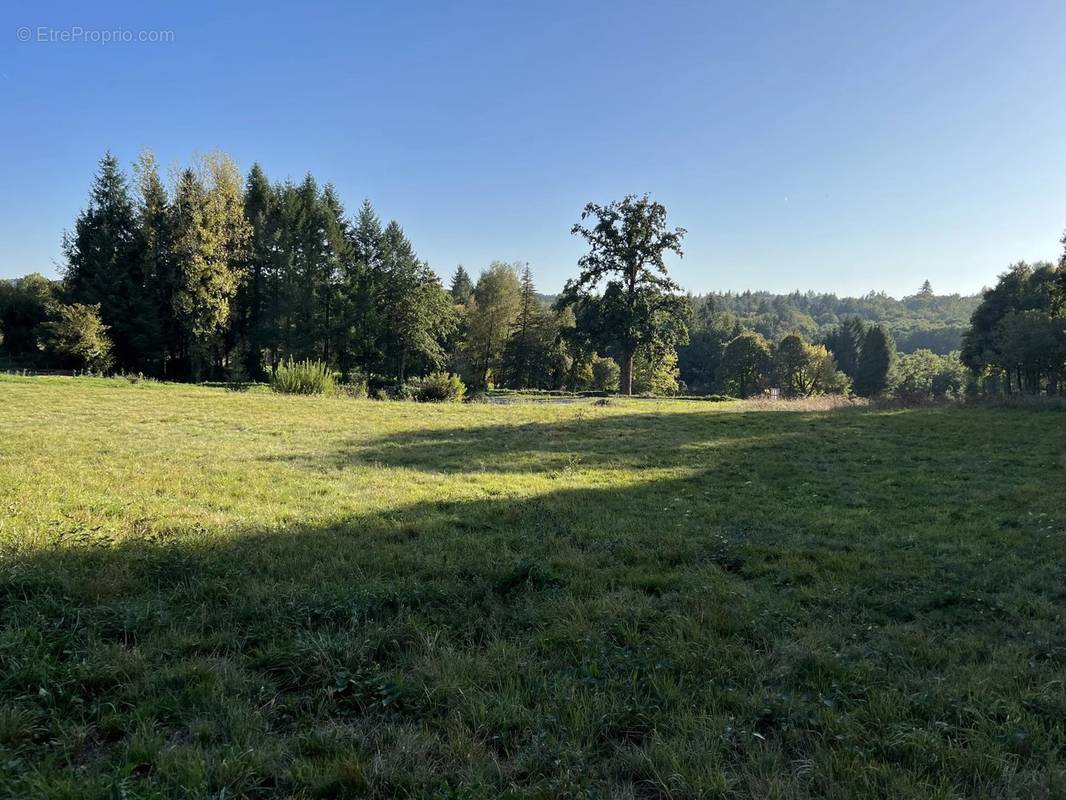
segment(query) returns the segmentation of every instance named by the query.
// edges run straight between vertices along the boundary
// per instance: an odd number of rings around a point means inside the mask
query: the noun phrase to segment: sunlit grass
[[[910,410],[773,404],[774,413],[751,405],[617,400],[598,404],[428,405],[304,397],[126,381],[0,378],[0,791],[11,797],[336,797],[349,796],[526,797],[1041,797],[1065,793],[1066,428],[1060,412],[957,407]]]

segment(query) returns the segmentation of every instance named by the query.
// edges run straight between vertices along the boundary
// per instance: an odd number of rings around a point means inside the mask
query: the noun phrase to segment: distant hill
[[[732,313],[745,326],[775,341],[794,331],[812,340],[818,340],[847,316],[856,316],[867,322],[881,324],[891,333],[901,353],[926,348],[942,354],[959,348],[962,334],[969,326],[970,317],[981,296],[937,295],[927,292],[897,299],[882,293],[870,293],[864,296],[840,298],[833,294],[811,292],[782,294],[749,291],[741,293],[713,293],[695,298],[696,307],[711,302],[716,313]]]
[[[715,313],[733,314],[744,327],[754,330],[771,340],[778,341],[789,333],[795,332],[812,341],[818,341],[845,317],[857,316],[867,322],[884,325],[895,340],[899,351],[905,353],[924,348],[943,354],[959,349],[962,334],[969,326],[970,317],[980,300],[980,295],[940,295],[921,293],[899,299],[874,291],[862,297],[838,297],[832,293],[800,292],[779,294],[763,291],[712,293],[692,297],[695,309],[711,302]],[[538,298],[546,307],[552,305],[559,295],[539,293]]]

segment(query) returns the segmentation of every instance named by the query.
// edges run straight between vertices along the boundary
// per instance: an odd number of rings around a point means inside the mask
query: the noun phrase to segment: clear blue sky
[[[336,185],[350,210],[368,196],[383,217],[399,219],[422,257],[446,277],[459,262],[475,273],[494,259],[529,261],[543,291],[555,291],[574,270],[582,245],[568,233],[583,204],[647,191],[667,206],[671,223],[689,228],[685,258],[676,265],[676,278],[691,291],[742,289],[912,292],[928,276],[937,291],[976,292],[1013,261],[1058,258],[1066,212],[1066,2],[547,3],[485,2],[278,4],[211,3],[3,4],[0,32],[0,277],[58,269],[61,235],[83,205],[97,160],[108,147],[127,165],[142,147],[152,147],[163,165],[187,162],[196,152],[225,149],[246,169],[257,159],[275,180],[308,173]],[[39,28],[174,32],[170,43],[38,41]],[[22,26],[32,29],[30,42],[17,40]]]

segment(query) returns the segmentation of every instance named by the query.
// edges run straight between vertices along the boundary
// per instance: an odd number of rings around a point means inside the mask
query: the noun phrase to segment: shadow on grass
[[[0,564],[0,778],[19,795],[106,797],[117,791],[258,797],[435,795],[804,796],[830,792],[922,797],[934,786],[961,795],[1060,790],[1065,651],[1062,537],[1042,537],[1018,510],[976,508],[974,499],[1023,490],[1056,447],[1043,429],[1000,431],[969,418],[850,411],[825,414],[617,414],[562,423],[405,433],[294,459],[297,466],[325,470],[372,462],[448,473],[475,459],[491,471],[542,474],[573,467],[544,495],[425,502],[286,530],[150,531],[137,540],[96,541],[7,557]],[[579,485],[582,468],[633,470],[633,481],[603,489]],[[984,458],[1008,441],[1035,448],[1012,470]],[[676,476],[640,480],[643,467],[675,469]],[[1003,527],[996,513],[1023,520]]]

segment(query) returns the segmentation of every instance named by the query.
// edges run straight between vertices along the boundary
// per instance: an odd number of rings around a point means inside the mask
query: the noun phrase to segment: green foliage
[[[429,267],[419,260],[400,226],[393,220],[386,228],[381,236],[380,253],[381,263],[378,281],[379,285],[377,317],[382,323],[379,332],[379,349],[384,358],[384,367],[400,384],[404,383],[410,370],[436,370],[445,363],[444,341],[456,326],[456,315],[451,299]]]
[[[750,291],[739,293],[713,293],[694,299],[698,314],[701,305],[712,304],[718,314],[728,314],[745,328],[759,333],[769,340],[777,341],[793,332],[810,341],[824,341],[837,358],[839,366],[846,371],[852,365],[827,341],[833,333],[856,320],[862,325],[881,324],[894,339],[902,353],[924,348],[944,353],[959,349],[962,335],[968,326],[970,316],[980,299],[974,296],[946,295],[925,296],[920,290],[914,295],[898,299],[875,291],[861,297],[838,297],[833,294],[806,292],[776,294],[764,291]]]
[[[770,344],[760,335],[753,332],[744,332],[730,341],[724,350],[717,374],[717,385],[731,395],[744,398],[757,394],[768,388],[773,364],[773,358]]]
[[[893,370],[891,389],[893,396],[905,402],[914,403],[947,398],[956,399],[961,397],[967,384],[968,374],[957,353],[939,355],[927,350],[919,350],[913,353],[900,356]]]
[[[648,394],[660,396],[673,395],[679,393],[679,371],[677,365],[678,357],[674,350],[660,352],[652,348],[645,348],[638,351],[634,359],[633,384],[633,391],[638,394]]]
[[[602,357],[595,355],[589,366],[590,385],[595,391],[604,392],[615,392],[619,389],[620,367],[611,357]]]
[[[506,345],[523,305],[523,293],[517,266],[494,261],[480,276],[467,307],[467,331],[464,345],[471,368],[471,380],[476,387],[483,388],[503,372],[503,358]],[[533,320],[526,320],[527,327]]]
[[[466,392],[466,386],[457,375],[441,372],[431,374],[417,381],[415,388],[415,398],[421,402],[461,402]]]
[[[1048,394],[1056,394],[1066,369],[1066,308],[1062,303],[1061,287],[1066,284],[1066,263],[1057,267],[1047,263],[1031,265],[1022,262],[1013,266],[999,278],[997,285],[987,290],[972,317],[970,329],[964,338],[960,360],[976,374],[984,376],[986,387],[998,384],[1007,392],[1023,391],[1033,394],[1046,390]]]
[[[824,345],[812,345],[805,342],[797,335],[793,334],[786,337],[780,342],[773,355],[773,379],[786,397],[804,397],[821,394],[836,394],[845,393],[851,384],[848,377],[836,367],[836,363]]]
[[[454,303],[461,306],[465,306],[474,294],[474,285],[469,275],[463,266],[459,265],[453,275],[450,285],[449,292]]]
[[[296,361],[290,358],[281,362],[272,375],[271,386],[275,393],[309,395],[332,394],[335,386],[335,375],[325,362],[308,360]]]
[[[54,307],[51,321],[44,325],[47,349],[55,355],[60,363],[68,364],[78,369],[85,369],[95,372],[106,372],[113,364],[112,345],[108,335],[108,328],[101,320],[100,306],[75,303],[68,305],[58,305]]]
[[[54,304],[59,288],[56,283],[36,273],[21,278],[11,279],[0,279],[0,353],[5,359],[18,363],[33,365],[40,357],[43,326],[49,319],[49,308]]]
[[[108,329],[114,357],[121,368],[133,370],[145,367],[144,340],[149,337],[144,329],[145,309],[150,307],[150,292],[146,283],[142,260],[142,244],[138,221],[127,181],[115,157],[108,152],[101,160],[90,191],[88,206],[76,219],[73,232],[64,237],[64,249],[67,262],[64,277],[69,301],[84,306],[99,306],[100,320]]]
[[[580,275],[566,284],[558,303],[560,307],[579,303],[598,307],[593,336],[600,339],[600,345],[616,351],[621,370],[620,389],[623,394],[632,394],[634,357],[640,347],[652,347],[663,353],[687,341],[688,303],[676,293],[680,287],[668,276],[664,258],[667,251],[682,255],[681,242],[686,232],[683,228],[666,229],[666,208],[644,196],[629,195],[622,200],[603,206],[593,203],[586,204],[580,223],[574,225],[571,233],[584,237],[590,249],[579,261]],[[596,222],[590,227],[583,224],[590,217]],[[595,294],[602,286],[602,295]]]
[[[213,153],[204,157],[196,170],[188,169],[181,174],[175,198],[174,233],[177,264],[174,303],[190,361],[192,376],[198,378],[207,372],[229,320],[231,302],[243,277],[242,266],[250,230],[244,215],[242,182],[235,163],[223,153]]]
[[[888,387],[890,374],[895,358],[895,348],[892,339],[880,325],[869,327],[864,336],[854,378],[854,391],[861,397],[873,397],[879,395]]]
[[[834,358],[838,366],[848,377],[853,379],[857,373],[862,347],[866,332],[866,326],[860,317],[853,316],[844,320],[839,326],[828,333],[825,338],[825,345]]]

